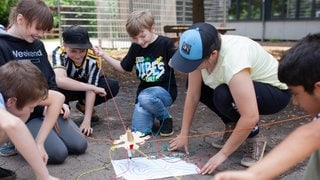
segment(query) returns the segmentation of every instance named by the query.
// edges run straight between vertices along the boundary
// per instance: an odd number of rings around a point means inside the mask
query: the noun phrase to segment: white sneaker
[[[263,157],[267,142],[267,138],[265,137],[258,137],[256,138],[251,138],[247,139],[246,150],[244,156],[241,161],[241,165],[248,167],[252,166],[253,165],[257,162],[263,158],[261,157]]]

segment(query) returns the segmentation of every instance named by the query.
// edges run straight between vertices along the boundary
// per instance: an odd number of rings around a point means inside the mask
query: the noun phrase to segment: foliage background
[[[17,3],[20,1],[18,0],[0,0],[0,24],[4,25],[6,27],[8,24],[8,19],[10,12],[11,8]],[[56,0],[44,0],[49,7],[57,7],[58,1]],[[76,5],[77,4],[77,0],[60,0],[60,3],[64,3]],[[56,12],[53,12],[54,19],[54,23],[57,28],[58,25],[58,16]]]
[[[0,3],[0,24],[3,24],[1,25],[7,26],[8,22],[8,19],[11,7],[19,1],[17,0],[1,0]]]

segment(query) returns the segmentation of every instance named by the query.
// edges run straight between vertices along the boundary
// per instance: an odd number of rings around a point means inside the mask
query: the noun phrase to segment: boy
[[[75,25],[68,28],[63,32],[63,46],[55,49],[52,54],[52,64],[56,77],[56,82],[61,92],[65,95],[67,104],[71,101],[77,100],[76,108],[84,114],[84,118],[80,126],[81,132],[87,136],[92,135],[93,131],[91,127],[91,121],[98,121],[98,118],[93,107],[109,100],[117,95],[119,88],[118,82],[112,79],[108,79],[103,75],[101,73],[101,62],[100,58],[95,56],[90,48],[92,47],[87,30],[80,26]]]
[[[38,179],[46,180],[49,179],[57,179],[49,175],[46,165],[47,154],[41,153],[42,149],[37,147],[43,147],[44,145],[35,142],[30,132],[24,123],[25,123],[36,105],[50,105],[50,99],[48,96],[48,86],[46,80],[40,70],[30,62],[20,62],[12,61],[0,67],[0,145],[10,139],[21,154],[30,165]],[[13,178],[16,176],[14,172],[0,168],[0,179],[5,178]],[[62,95],[58,97],[60,98],[60,105],[62,105],[64,99]]]
[[[214,180],[259,179],[273,179],[275,178],[306,158],[311,155],[306,171],[305,171],[303,179],[308,180],[320,179],[319,162],[320,164],[320,143],[319,139],[320,135],[320,74],[320,33],[310,34],[301,40],[284,54],[280,61],[278,73],[280,81],[286,83],[293,95],[292,100],[293,104],[298,105],[306,111],[312,116],[314,116],[314,120],[300,127],[295,130],[258,163],[244,171],[232,171],[219,173],[215,176]]]
[[[148,11],[136,11],[131,13],[127,20],[126,27],[127,32],[133,42],[126,56],[120,61],[114,59],[108,55],[99,47],[95,47],[95,51],[98,56],[100,56],[116,69],[121,72],[131,71],[135,65],[137,78],[141,79],[138,87],[133,115],[132,126],[132,131],[139,131],[147,135],[152,133],[151,129],[155,118],[160,121],[160,136],[171,136],[174,132],[172,125],[172,118],[168,110],[168,108],[175,100],[177,96],[177,89],[174,71],[168,64],[169,61],[175,51],[174,43],[169,38],[155,34],[155,26],[154,17],[152,13]]]

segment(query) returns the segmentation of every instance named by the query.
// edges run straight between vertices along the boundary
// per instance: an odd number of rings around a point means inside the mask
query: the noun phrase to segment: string
[[[247,131],[248,129],[252,129],[252,127],[247,127],[245,128],[232,130],[214,131],[206,133],[203,133],[187,136],[184,138],[193,138],[210,136],[220,134],[222,134],[226,132],[241,131]],[[153,139],[146,141],[149,143],[153,146],[151,153],[151,154],[155,154],[157,153],[159,157],[160,156],[162,151],[158,148],[157,144],[158,142],[169,141],[174,138],[170,138]],[[108,86],[109,91],[111,94],[113,103],[120,120],[125,133],[126,127],[121,115],[119,108],[112,93],[110,86],[107,80],[107,75],[106,77],[105,73],[103,69],[101,71],[104,76],[106,82]],[[304,115],[302,116],[301,116],[285,119],[274,121],[274,122],[259,124],[260,127],[265,127],[287,122],[309,117],[309,115]],[[114,138],[108,139],[101,137],[86,137],[89,139],[97,141],[103,141],[108,142],[112,144]],[[104,166],[93,170],[90,170],[81,174],[78,178],[78,180],[81,176],[101,170],[106,169],[112,164],[110,163],[109,162],[108,166]],[[109,150],[109,157],[111,161],[113,160],[111,155],[111,151],[116,150],[115,146],[111,146]],[[149,158],[153,157],[149,156],[141,151],[141,150],[137,149],[138,152],[142,155]],[[107,119],[108,123],[108,127],[110,135],[112,138],[112,134],[109,122]],[[108,112],[108,110],[106,105],[105,107],[105,115],[107,118]],[[195,162],[198,167],[201,166],[200,159],[199,162]],[[189,161],[193,158],[188,157]],[[128,168],[126,171],[130,168],[128,163]],[[174,178],[178,179],[177,177]]]

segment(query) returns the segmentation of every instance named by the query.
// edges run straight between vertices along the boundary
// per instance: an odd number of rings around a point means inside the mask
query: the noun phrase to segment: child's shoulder
[[[94,51],[92,49],[88,49],[87,56],[89,59],[95,60],[99,68],[101,67],[101,63],[102,63],[101,57],[95,55]]]
[[[57,46],[52,52],[52,54],[53,56],[59,54],[57,55],[61,55],[64,56],[66,53],[66,51],[64,47],[62,46]]]
[[[173,42],[169,37],[161,35],[158,35],[158,37],[156,41],[156,42],[158,45],[162,45],[166,47],[169,47],[174,45]]]
[[[158,38],[161,40],[166,41],[170,41],[172,40],[168,37],[163,35],[158,35]]]
[[[88,49],[87,54],[87,56],[93,59],[99,59],[100,57],[95,55],[94,51],[92,49]]]

